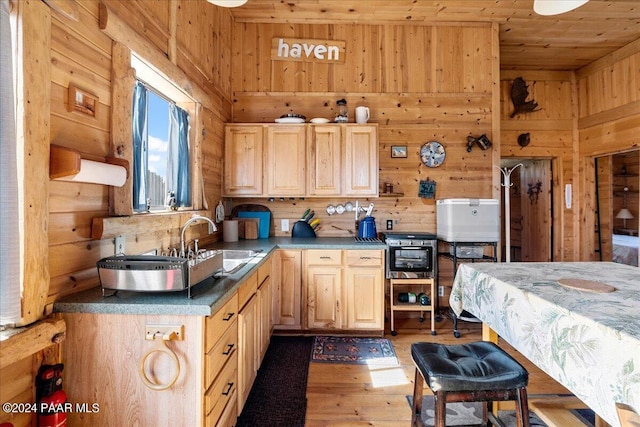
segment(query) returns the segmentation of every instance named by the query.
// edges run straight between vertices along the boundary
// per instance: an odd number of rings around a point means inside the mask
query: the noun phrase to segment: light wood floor
[[[401,366],[381,368],[370,368],[364,365],[355,365],[320,363],[310,363],[307,391],[308,403],[306,417],[306,426],[382,426],[386,427],[409,426],[411,413],[406,397],[412,394],[413,389],[414,367],[410,353],[411,344],[420,341],[438,342],[448,344],[481,340],[481,325],[461,321],[459,325],[462,335],[459,339],[453,338],[453,323],[448,318],[436,323],[437,335],[432,337],[429,328],[429,318],[423,324],[414,319],[399,319],[395,322],[398,335],[394,337],[387,330],[384,336],[392,341]],[[530,375],[528,390],[529,395],[536,394],[569,394],[567,390],[534,366],[525,358],[502,341],[500,345],[528,369]],[[429,392],[425,386],[425,392]]]

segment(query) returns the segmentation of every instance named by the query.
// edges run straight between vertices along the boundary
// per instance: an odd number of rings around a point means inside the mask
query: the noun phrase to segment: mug
[[[361,124],[367,123],[370,117],[370,112],[368,107],[364,106],[357,106],[355,110],[355,115],[356,123],[360,123]]]

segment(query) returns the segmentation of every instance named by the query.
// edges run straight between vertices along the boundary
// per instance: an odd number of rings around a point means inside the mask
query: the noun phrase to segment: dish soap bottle
[[[335,119],[336,124],[337,123],[347,123],[348,121],[348,112],[347,103],[346,99],[341,99],[336,102],[337,106],[337,111]]]

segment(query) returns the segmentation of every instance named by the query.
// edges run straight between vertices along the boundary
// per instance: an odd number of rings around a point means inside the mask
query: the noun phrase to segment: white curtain
[[[2,203],[0,214],[0,325],[10,325],[16,323],[20,318],[21,307],[20,246],[19,195],[17,173],[17,152],[13,65],[12,56],[13,52],[9,12],[10,8],[9,0],[0,0],[0,133],[0,192]]]

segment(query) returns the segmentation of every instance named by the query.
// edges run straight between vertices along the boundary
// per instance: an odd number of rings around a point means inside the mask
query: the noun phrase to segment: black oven
[[[386,278],[435,278],[437,273],[437,239],[435,235],[427,233],[385,233],[385,241],[387,245],[386,268]]]

